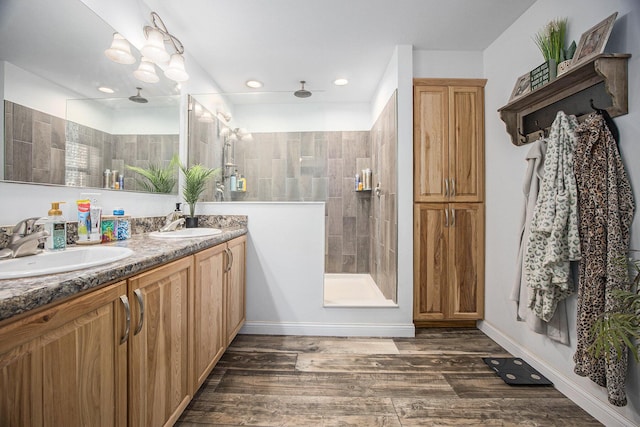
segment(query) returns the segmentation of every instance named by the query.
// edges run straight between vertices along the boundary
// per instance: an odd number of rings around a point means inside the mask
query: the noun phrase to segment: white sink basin
[[[178,239],[185,238],[208,237],[223,233],[222,230],[214,228],[186,228],[178,230],[166,232],[160,232],[156,231],[149,234],[149,236],[153,238],[164,239]]]
[[[133,254],[131,249],[121,247],[105,246],[93,246],[89,247],[81,247],[69,248],[63,251],[57,252],[45,252],[35,255],[11,259],[0,260],[0,279],[11,279],[35,276],[72,271],[90,267],[102,265],[123,259]]]

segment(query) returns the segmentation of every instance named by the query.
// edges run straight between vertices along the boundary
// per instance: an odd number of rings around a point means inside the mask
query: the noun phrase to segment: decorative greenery
[[[126,168],[142,176],[145,179],[136,178],[136,182],[146,191],[156,193],[164,193],[168,194],[172,192],[177,182],[177,178],[176,169],[179,163],[178,155],[174,155],[168,165],[164,167],[159,163],[150,163],[148,169],[134,166],[126,165]]]
[[[606,312],[596,320],[591,331],[594,342],[589,348],[589,352],[595,357],[605,356],[608,360],[614,350],[619,359],[628,347],[637,363],[640,362],[639,350],[640,344],[640,260],[627,259],[622,258],[621,262],[630,266],[633,271],[630,290],[613,290],[612,294],[618,304],[618,310]]]
[[[561,61],[568,60],[572,59],[575,53],[577,47],[576,43],[574,39],[568,48],[563,49],[563,57],[561,57]]]
[[[559,63],[565,58],[564,45],[567,22],[567,18],[558,18],[551,21],[534,36],[534,40],[539,48],[543,56],[545,61],[554,60]]]
[[[199,164],[188,167],[183,164],[180,164],[180,168],[184,174],[185,180],[182,191],[183,191],[183,198],[190,208],[190,216],[195,217],[195,206],[200,196],[205,189],[206,183],[211,176],[220,172],[220,168],[211,169]]]

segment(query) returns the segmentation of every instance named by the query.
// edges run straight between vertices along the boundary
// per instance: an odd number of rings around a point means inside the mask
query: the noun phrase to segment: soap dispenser
[[[67,234],[66,236],[66,223],[65,219],[62,215],[62,211],[59,209],[59,205],[65,202],[52,202],[45,225],[45,229],[49,234],[45,243],[45,249],[51,251],[64,250],[66,247]]]

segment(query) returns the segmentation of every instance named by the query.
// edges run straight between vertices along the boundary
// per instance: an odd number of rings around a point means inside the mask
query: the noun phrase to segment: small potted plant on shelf
[[[205,189],[207,181],[214,175],[219,173],[219,168],[208,168],[200,164],[196,164],[188,167],[183,164],[180,164],[180,168],[184,175],[185,181],[182,189],[184,202],[189,205],[190,210],[189,215],[186,219],[186,228],[198,228],[198,219],[195,214],[196,203]]]
[[[144,179],[136,178],[136,181],[141,187],[145,191],[156,193],[164,193],[168,194],[172,192],[177,180],[177,167],[179,163],[178,157],[177,155],[172,157],[172,158],[168,165],[162,166],[160,162],[156,163],[150,163],[148,168],[126,165],[126,168],[140,175]]]
[[[532,84],[532,89],[535,89],[536,80],[537,74],[541,74],[540,86],[541,85],[556,78],[558,64],[566,59],[565,56],[564,46],[567,22],[567,18],[558,18],[551,21],[534,36],[534,41],[539,48],[545,61],[543,65],[533,70],[531,78]],[[544,73],[544,68],[548,68],[548,74]]]
[[[592,328],[592,334],[594,341],[589,350],[594,357],[599,357],[603,355],[608,359],[614,350],[619,359],[628,347],[636,362],[640,362],[639,348],[640,344],[640,260],[627,259],[623,256],[619,262],[627,263],[633,271],[631,278],[631,286],[629,290],[615,290],[611,293],[619,305],[615,311],[606,312],[596,320]]]

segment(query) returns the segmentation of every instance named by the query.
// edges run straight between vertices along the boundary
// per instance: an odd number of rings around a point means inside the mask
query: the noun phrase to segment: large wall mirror
[[[154,84],[142,83],[132,76],[138,64],[125,65],[112,62],[103,53],[110,45],[115,31],[80,0],[3,0],[0,4],[0,92],[3,96],[3,120],[0,159],[0,178],[9,181],[105,188],[104,172],[108,169],[122,175],[124,190],[143,191],[138,175],[126,166],[147,168],[151,165],[165,166],[179,151],[180,101],[175,84],[159,73],[160,81]],[[114,94],[105,94],[97,90],[103,85],[114,90]],[[139,54],[133,46],[132,53],[139,59]]]

